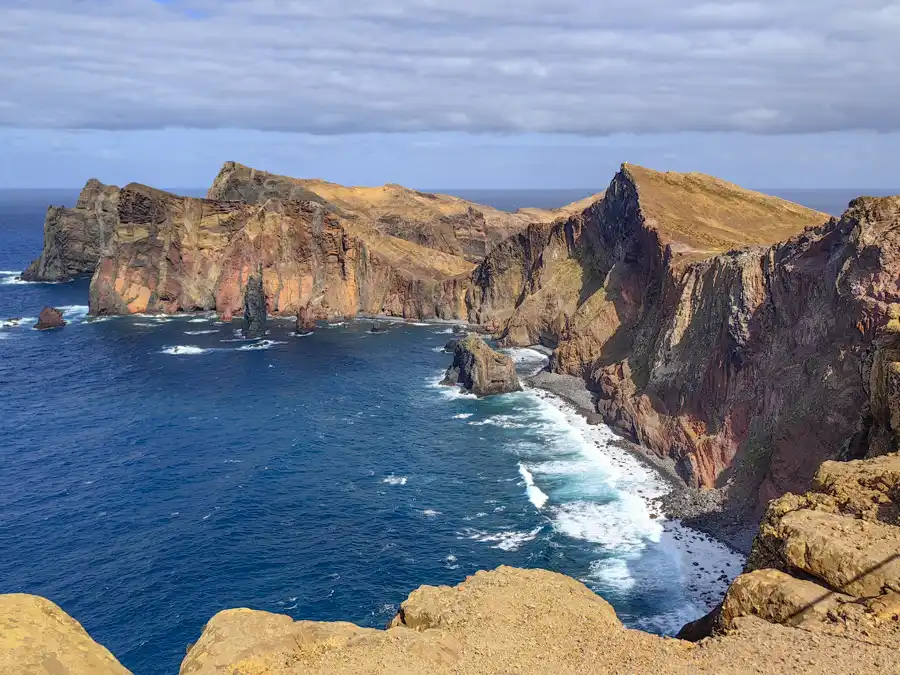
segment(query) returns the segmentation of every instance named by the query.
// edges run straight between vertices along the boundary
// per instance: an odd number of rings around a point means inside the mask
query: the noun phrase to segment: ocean
[[[370,320],[323,326],[309,337],[292,337],[289,321],[272,320],[266,340],[248,341],[213,315],[90,319],[87,315],[88,279],[62,284],[25,284],[15,277],[41,249],[43,219],[47,204],[73,204],[78,191],[0,191],[0,320],[24,316],[22,326],[0,321],[0,593],[42,594],[60,605],[136,674],[173,673],[208,619],[223,608],[248,607],[314,620],[344,620],[382,628],[411,591],[422,584],[456,584],[477,570],[504,565],[548,568],[579,578],[612,603],[626,625],[669,634],[712,607],[741,566],[742,558],[707,537],[656,516],[648,501],[667,490],[666,483],[619,447],[608,428],[589,425],[562,401],[538,389],[480,400],[437,385],[451,357],[441,351],[453,328],[445,324],[393,322],[385,334],[369,334]],[[589,193],[496,193],[481,191],[462,195],[506,207],[557,206]],[[61,307],[70,325],[44,334],[30,328],[44,305]],[[547,358],[535,350],[511,350],[522,374],[536,372]],[[817,193],[814,207],[840,213],[836,195]]]

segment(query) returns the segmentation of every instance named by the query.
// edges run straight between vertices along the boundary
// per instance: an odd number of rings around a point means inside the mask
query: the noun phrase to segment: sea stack
[[[489,346],[477,334],[471,333],[458,342],[455,348],[453,364],[447,370],[443,385],[451,386],[458,385],[480,397],[513,392],[521,390],[513,361],[509,357],[494,350]]]
[[[245,338],[257,338],[265,335],[266,313],[266,301],[263,284],[262,265],[258,265],[257,274],[249,276],[244,296],[244,309],[243,332]]]
[[[45,307],[40,313],[38,321],[34,327],[38,330],[48,330],[62,327],[66,325],[62,312],[54,307]]]
[[[299,310],[295,325],[295,334],[306,334],[313,331],[316,327],[316,323],[308,304]]]

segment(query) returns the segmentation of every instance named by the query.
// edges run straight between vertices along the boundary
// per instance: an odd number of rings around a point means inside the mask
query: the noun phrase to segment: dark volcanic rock
[[[453,338],[446,343],[444,347],[444,351],[448,353],[454,353],[458,344],[462,338]]]
[[[372,327],[371,327],[369,332],[372,333],[382,333],[387,332],[387,329],[382,327],[379,323],[375,322],[377,323],[373,323]]]
[[[44,230],[44,246],[41,254],[21,275],[22,280],[55,282],[65,280],[77,275],[94,271],[104,248],[108,244],[117,223],[117,206],[119,191],[118,187],[105,185],[92,178],[85,185],[74,208],[50,207],[46,215]]]
[[[521,390],[513,361],[509,357],[494,350],[477,335],[473,333],[458,342],[455,348],[453,364],[448,369],[442,384],[452,386],[457,384],[479,396],[485,396],[513,392]]]
[[[244,296],[244,309],[243,332],[244,336],[250,338],[260,337],[265,334],[266,314],[266,300],[263,283],[262,269],[260,265],[256,275],[249,278]]]
[[[63,318],[63,315],[61,311],[53,307],[45,307],[40,313],[38,321],[34,327],[39,330],[46,330],[63,327],[66,323]]]

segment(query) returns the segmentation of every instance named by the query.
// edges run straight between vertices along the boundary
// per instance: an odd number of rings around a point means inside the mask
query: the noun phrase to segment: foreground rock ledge
[[[521,390],[513,361],[509,357],[494,350],[475,334],[471,333],[457,342],[454,348],[454,361],[447,371],[442,384],[448,386],[458,385],[480,397],[513,392]]]

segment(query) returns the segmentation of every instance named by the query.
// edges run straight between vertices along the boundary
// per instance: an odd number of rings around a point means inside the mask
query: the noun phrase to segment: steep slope
[[[206,196],[216,200],[238,200],[250,203],[260,203],[270,198],[318,201],[334,212],[346,218],[370,222],[382,233],[464,258],[472,262],[479,262],[497,243],[522,230],[531,222],[555,219],[561,215],[568,215],[577,204],[557,211],[536,209],[510,213],[447,195],[424,193],[393,184],[376,187],[348,187],[320,180],[303,180],[256,170],[234,162],[225,162]]]
[[[465,279],[473,266],[465,260],[382,234],[372,228],[347,221],[315,202],[266,200],[262,205],[182,197],[133,183],[123,188],[119,196],[115,229],[91,283],[91,313],[110,314],[214,309],[227,318],[242,311],[244,289],[250,275],[261,264],[269,314],[294,315],[306,306],[314,319],[353,315],[359,312],[392,314],[397,316],[454,318],[461,312]]]
[[[119,188],[105,185],[94,179],[90,179],[82,190],[74,208],[49,206],[44,225],[44,246],[40,256],[22,274],[23,280],[56,282],[66,280],[79,275],[93,272],[103,249],[107,244],[115,225]]]
[[[661,174],[626,164],[612,182],[603,200],[568,220],[532,228],[495,249],[475,271],[469,297],[471,319],[497,327],[504,343],[521,346],[539,341],[557,348],[551,366],[558,372],[584,377],[597,397],[597,409],[609,423],[662,457],[671,457],[688,485],[710,487],[730,486],[732,498],[759,506],[791,489],[803,489],[824,459],[859,456],[873,416],[880,420],[886,450],[896,449],[896,420],[868,405],[870,381],[889,396],[897,396],[893,365],[900,357],[888,345],[873,369],[872,355],[890,320],[899,314],[897,276],[900,266],[898,199],[858,199],[840,221],[795,205],[696,174]]]

